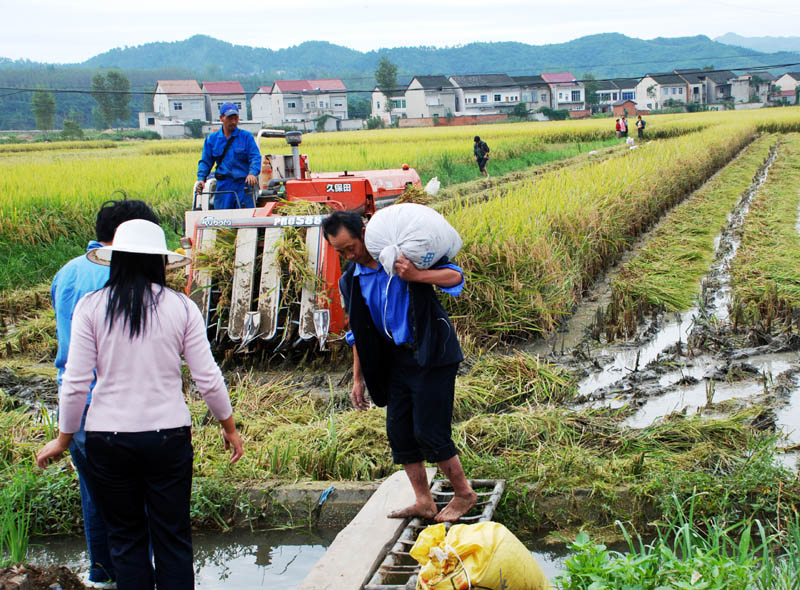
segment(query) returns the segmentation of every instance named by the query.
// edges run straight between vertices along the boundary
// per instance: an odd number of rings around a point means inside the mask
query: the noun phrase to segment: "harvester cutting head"
[[[341,270],[338,256],[322,236],[321,224],[330,210],[353,210],[369,216],[401,195],[408,184],[420,185],[418,174],[407,166],[394,170],[313,174],[308,171],[307,156],[299,154],[300,133],[288,132],[285,138],[292,147],[293,155],[263,155],[259,197],[255,209],[213,210],[214,184],[210,178],[203,191],[193,195],[193,209],[185,214],[186,237],[182,243],[192,256],[187,291],[202,310],[212,341],[237,353],[264,347],[272,353],[316,340],[323,350],[330,334],[342,334],[346,322],[338,287]]]

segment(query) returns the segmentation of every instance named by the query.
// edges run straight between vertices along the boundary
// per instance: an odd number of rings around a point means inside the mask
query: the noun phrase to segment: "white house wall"
[[[219,114],[219,110],[222,104],[229,102],[236,104],[240,112],[240,120],[247,120],[247,102],[244,94],[233,94],[229,95],[217,94],[212,95],[206,94],[206,106],[209,116],[208,120],[212,122],[216,122],[220,121]]]

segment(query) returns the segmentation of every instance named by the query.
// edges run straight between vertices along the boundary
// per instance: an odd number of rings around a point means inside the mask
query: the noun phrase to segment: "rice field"
[[[521,170],[505,179],[478,180],[445,189],[443,211],[465,240],[458,261],[468,274],[465,292],[447,305],[468,348],[468,359],[457,383],[454,437],[470,477],[506,477],[510,484],[499,517],[519,527],[609,527],[616,519],[643,527],[653,520],[675,515],[674,505],[697,495],[697,517],[776,520],[774,514],[800,503],[800,482],[776,461],[776,434],[758,422],[771,408],[758,403],[711,417],[674,414],[644,429],[623,425],[636,409],[577,409],[577,376],[526,352],[493,353],[488,348],[551,333],[575,308],[588,286],[673,207],[673,216],[683,214],[692,241],[678,233],[656,232],[643,252],[670,252],[679,240],[691,259],[672,256],[673,274],[696,290],[695,275],[708,265],[708,249],[721,220],[777,140],[783,153],[746,226],[735,284],[742,306],[761,314],[765,293],[774,292],[794,307],[798,295],[796,231],[800,151],[800,107],[758,111],[648,117],[648,141],[631,150],[604,137],[611,134],[608,119],[580,121],[308,135],[302,144],[315,170],[394,167],[406,161],[427,177],[461,167],[476,176],[471,150],[471,137],[477,133],[492,146],[492,166],[538,154],[569,154],[560,163]],[[6,364],[18,372],[52,355],[52,324],[45,287],[30,289],[19,281],[45,285],[64,258],[80,253],[92,230],[91,220],[98,205],[117,190],[150,201],[167,220],[180,217],[187,202],[201,143],[152,141],[105,148],[76,145],[0,153],[0,278],[0,317],[23,326],[2,337]],[[232,513],[247,503],[247,492],[269,480],[375,480],[396,470],[387,451],[384,410],[352,411],[347,400],[347,378],[338,383],[329,372],[313,374],[298,370],[270,373],[229,373],[232,399],[248,452],[232,469],[213,425],[206,424],[204,403],[187,390],[194,430],[196,480],[192,512],[195,525],[224,527]],[[34,477],[22,467],[53,427],[44,416],[19,408],[10,396],[0,390],[0,478],[22,477],[34,532],[77,532],[77,482],[63,462]],[[682,300],[666,289],[658,304],[684,306],[687,287],[678,287]],[[634,272],[651,285],[662,281],[644,267]],[[261,151],[286,152],[283,142],[269,139]],[[577,491],[587,500],[579,512],[572,501]],[[36,277],[16,272],[35,267]],[[588,156],[589,146],[602,153]]]

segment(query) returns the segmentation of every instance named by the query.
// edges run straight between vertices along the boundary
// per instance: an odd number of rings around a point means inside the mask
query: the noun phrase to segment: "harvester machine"
[[[260,346],[274,352],[317,340],[323,350],[329,334],[341,334],[345,327],[345,316],[338,287],[341,270],[339,257],[322,236],[321,225],[329,210],[352,210],[369,217],[378,209],[395,201],[409,184],[420,185],[417,172],[405,165],[398,169],[374,171],[310,173],[307,156],[300,154],[301,133],[262,130],[257,137],[284,136],[292,151],[291,155],[263,155],[255,209],[213,209],[216,182],[212,176],[201,191],[196,184],[192,196],[193,208],[185,214],[186,235],[181,244],[193,260],[188,272],[187,292],[199,306],[205,318],[210,340],[223,345],[230,342],[235,352],[253,351]],[[296,232],[295,243],[305,244],[307,259],[302,285],[291,285],[293,274],[281,264],[279,252],[286,231]],[[226,234],[228,244],[234,243],[233,276],[223,276],[203,262],[202,253],[213,250],[222,233],[232,231],[236,235]],[[319,213],[299,214],[292,203],[320,203]]]

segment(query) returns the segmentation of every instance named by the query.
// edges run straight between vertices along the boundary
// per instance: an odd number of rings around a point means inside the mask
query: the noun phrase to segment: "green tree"
[[[397,66],[394,64],[384,55],[380,59],[378,66],[375,72],[375,78],[377,86],[384,94],[386,97],[385,111],[390,112],[392,108],[391,96],[397,91]]]
[[[91,85],[92,95],[98,103],[99,114],[105,127],[111,127],[117,121],[123,122],[128,120],[130,116],[130,83],[123,73],[113,69],[105,75],[98,73],[93,76]]]
[[[591,109],[597,106],[599,100],[597,92],[599,88],[599,84],[593,74],[589,73],[585,73],[583,77],[585,90],[585,98],[587,106]]]
[[[370,116],[371,108],[371,103],[369,99],[363,96],[352,94],[348,94],[348,117],[352,119],[365,119]]]
[[[529,111],[526,107],[525,102],[518,102],[514,107],[511,112],[511,116],[525,119],[528,117]]]
[[[31,101],[31,106],[36,122],[36,128],[44,131],[53,129],[54,125],[53,121],[55,112],[56,104],[52,93],[44,90],[38,90],[33,93]]]
[[[63,129],[61,133],[62,139],[69,140],[79,140],[84,138],[84,133],[79,123],[73,120],[65,119],[63,125]]]

